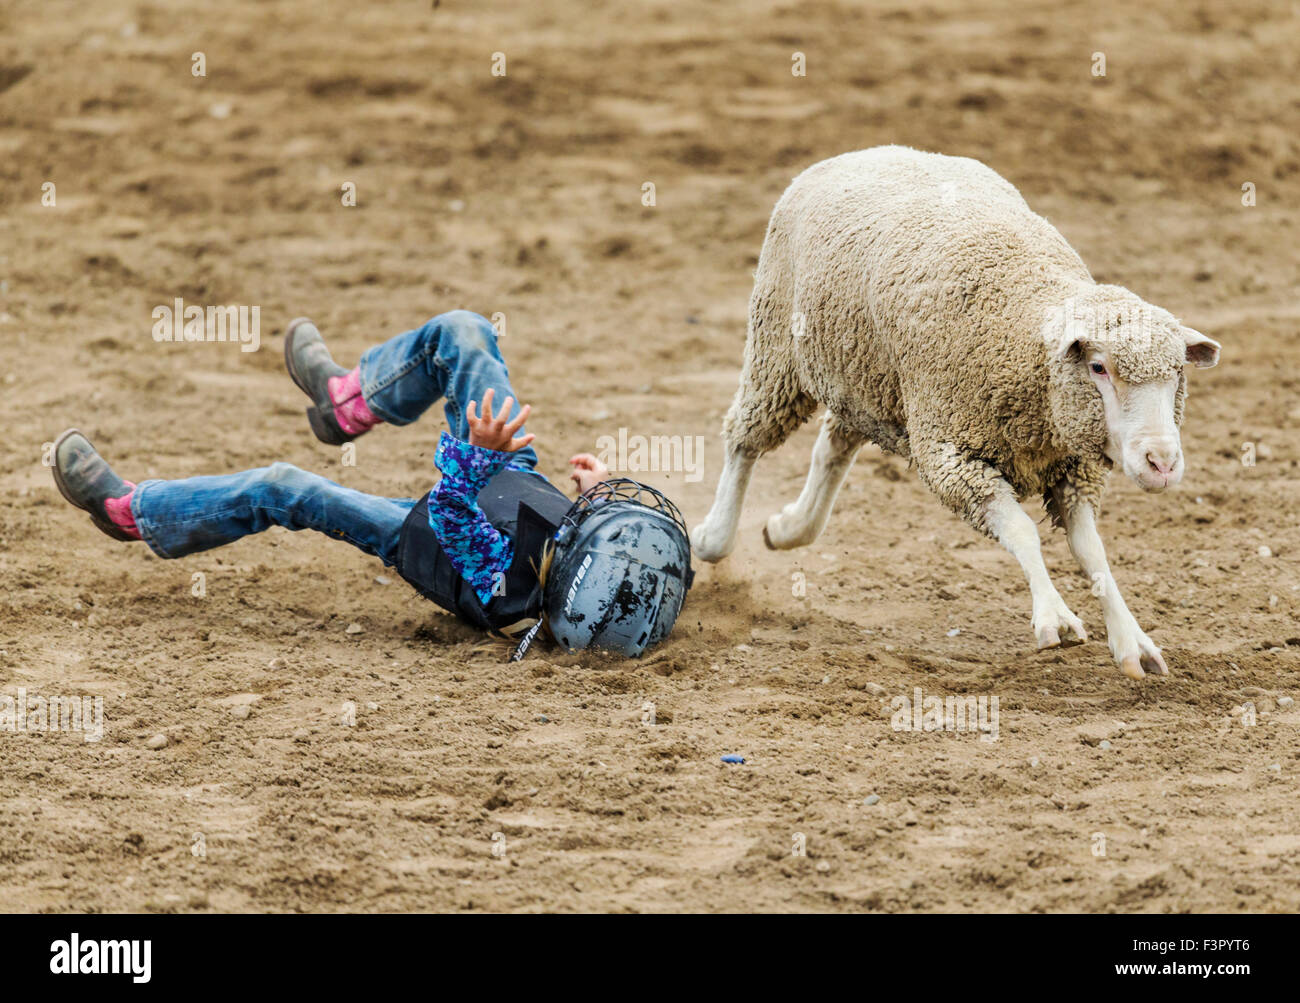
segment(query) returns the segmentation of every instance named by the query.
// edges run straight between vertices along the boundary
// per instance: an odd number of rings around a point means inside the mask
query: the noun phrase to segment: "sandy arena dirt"
[[[1293,3],[926,3],[404,2],[19,0],[0,5],[0,367],[6,424],[0,474],[0,695],[102,695],[106,736],[0,732],[0,908],[16,911],[780,910],[1263,911],[1300,909],[1299,691],[1300,228],[1300,22]],[[534,414],[545,473],[562,482],[568,456],[611,434],[705,436],[703,476],[644,474],[679,500],[692,525],[707,511],[722,461],[718,427],[738,378],[751,276],[771,206],[796,172],[825,157],[889,142],[984,159],[1064,232],[1100,280],[1124,284],[1224,343],[1222,365],[1190,376],[1184,485],[1157,497],[1115,477],[1101,523],[1121,587],[1172,666],[1169,678],[1128,682],[1109,661],[1098,607],[1059,535],[1043,525],[1049,568],[1093,636],[1086,645],[1035,653],[1026,582],[1011,557],[948,514],[901,460],[865,447],[824,536],[802,552],[764,551],[761,523],[800,490],[816,425],[759,464],[736,554],[700,575],[672,640],[637,663],[537,650],[521,665],[503,665],[503,646],[444,616],[373,559],[319,536],[276,531],[172,563],[103,536],[57,495],[41,447],[74,424],[131,480],[233,471],[283,460],[379,495],[417,496],[430,486],[441,415],[359,440],[354,467],[312,437],[281,358],[283,324],[306,312],[349,366],[367,345],[454,307],[506,315],[505,353]],[[261,349],[154,342],[151,310],[174,301],[260,306]],[[915,692],[998,697],[1000,737],[894,731],[890,701]]]

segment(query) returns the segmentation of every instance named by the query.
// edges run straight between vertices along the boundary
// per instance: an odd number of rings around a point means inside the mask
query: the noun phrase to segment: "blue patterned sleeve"
[[[494,587],[509,567],[513,556],[512,542],[493,527],[477,503],[477,496],[490,479],[506,467],[513,454],[471,445],[443,431],[434,460],[443,476],[430,494],[428,509],[430,525],[453,566],[471,586],[485,606],[491,601]]]

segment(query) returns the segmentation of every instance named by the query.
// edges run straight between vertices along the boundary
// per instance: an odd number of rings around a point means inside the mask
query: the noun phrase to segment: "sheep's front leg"
[[[1126,676],[1136,679],[1144,678],[1144,669],[1163,675],[1169,672],[1160,650],[1142,630],[1122,597],[1108,564],[1103,544],[1097,529],[1095,508],[1086,501],[1071,507],[1061,506],[1070,549],[1084,573],[1092,580],[1094,593],[1098,593],[1101,600],[1111,654]]]
[[[1020,507],[1012,487],[997,470],[985,462],[971,458],[950,443],[928,443],[920,436],[913,437],[913,454],[923,481],[953,510],[977,529],[993,537],[1018,560],[1027,578],[1032,598],[1032,625],[1039,649],[1061,645],[1063,634],[1073,634],[1080,640],[1086,640],[1086,633],[1080,619],[1069,609],[1051,581],[1042,554],[1037,528],[1028,514]]]
[[[1070,610],[1052,582],[1042,556],[1040,541],[1036,525],[1020,505],[1008,485],[1005,492],[999,491],[989,501],[984,509],[985,527],[1019,562],[1028,580],[1032,599],[1032,624],[1039,649],[1058,647],[1062,641],[1062,634],[1073,634],[1081,641],[1086,641],[1086,633],[1081,620]]]

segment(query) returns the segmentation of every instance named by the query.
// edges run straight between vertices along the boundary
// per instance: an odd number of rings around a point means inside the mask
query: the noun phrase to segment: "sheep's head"
[[[1180,481],[1184,468],[1180,437],[1185,389],[1184,366],[1191,364],[1204,369],[1218,364],[1220,344],[1181,324],[1170,314],[1117,287],[1098,286],[1052,312],[1044,328],[1053,387],[1053,417],[1068,443],[1101,453],[1146,491],[1160,491]]]

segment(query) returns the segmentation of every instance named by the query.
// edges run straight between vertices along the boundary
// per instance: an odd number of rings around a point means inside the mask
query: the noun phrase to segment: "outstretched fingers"
[[[521,409],[519,415],[514,419],[505,425],[503,431],[507,434],[513,437],[515,433],[522,427],[531,411],[531,405],[524,405]],[[513,401],[508,397],[504,409],[504,414],[508,417]]]

